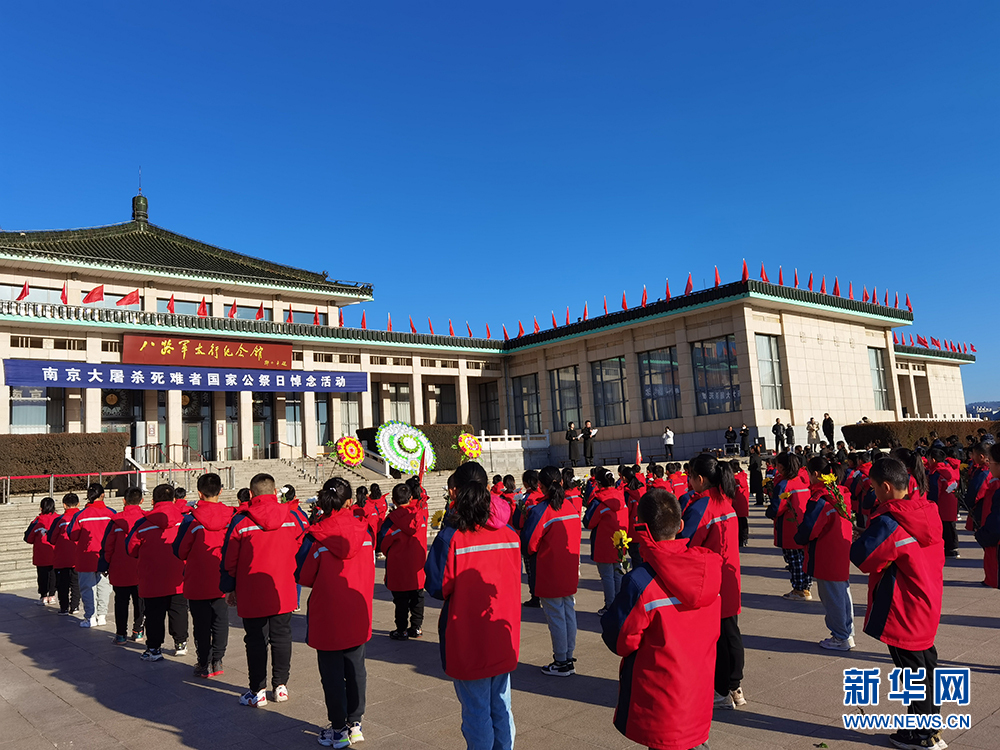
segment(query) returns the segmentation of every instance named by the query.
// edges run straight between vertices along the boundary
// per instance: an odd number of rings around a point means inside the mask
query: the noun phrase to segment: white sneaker
[[[360,722],[356,722],[349,726],[349,740],[352,745],[364,741],[364,738]]]
[[[320,731],[317,741],[321,745],[326,747],[341,748],[345,748],[350,746],[351,742],[349,735],[350,730],[347,726],[340,730],[334,730],[331,725]]]
[[[737,689],[731,690],[729,694],[732,699],[735,706],[743,706],[747,704],[747,701],[744,695],[742,687],[738,687]]]
[[[819,644],[822,648],[829,650],[842,651],[850,651],[855,645],[853,638],[841,639],[831,636],[831,637],[820,641]]]
[[[255,693],[249,690],[241,696],[239,700],[241,705],[255,707],[261,707],[267,705],[266,689]]]
[[[289,700],[289,695],[287,687],[284,685],[278,685],[274,690],[274,702],[284,702]]]
[[[731,694],[722,695],[715,693],[713,708],[717,709],[730,710],[735,709],[735,704]]]
[[[102,615],[98,615],[96,618],[96,626],[107,626],[107,620],[106,616]]]
[[[80,627],[86,628],[97,627],[97,620],[96,616],[86,619],[82,620],[79,624]]]

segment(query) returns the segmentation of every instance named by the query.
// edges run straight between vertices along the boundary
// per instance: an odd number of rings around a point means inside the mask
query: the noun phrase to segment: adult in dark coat
[[[822,424],[822,429],[828,444],[831,447],[835,445],[834,435],[835,433],[835,427],[834,422],[829,414],[825,412]]]
[[[580,458],[580,433],[575,427],[575,422],[569,422],[566,432],[566,439],[568,443],[568,457],[570,464],[574,467],[578,465]]]
[[[593,466],[593,437],[595,432],[589,419],[581,432],[581,436],[583,443],[583,447],[585,466]]]
[[[749,463],[748,480],[750,493],[756,496],[756,505],[761,506],[765,505],[765,495],[763,489],[763,477],[762,462],[758,445],[753,447],[749,450],[750,456]]]
[[[777,418],[775,423],[771,429],[775,439],[775,453],[781,452],[785,446],[785,426],[781,424],[780,418]]]
[[[747,456],[749,452],[749,447],[750,431],[747,425],[744,423],[739,431],[741,456]]]

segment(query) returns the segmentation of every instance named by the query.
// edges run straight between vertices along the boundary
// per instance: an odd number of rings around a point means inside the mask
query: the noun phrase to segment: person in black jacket
[[[834,439],[835,429],[835,425],[829,413],[825,413],[822,423],[822,430],[827,440],[828,445],[832,447],[836,444]]]
[[[765,505],[765,495],[763,487],[763,470],[759,447],[755,445],[750,448],[749,453],[749,473],[748,480],[750,493],[756,496],[755,504],[759,506]]]
[[[780,418],[777,418],[775,423],[772,427],[772,433],[775,439],[775,453],[780,453],[785,448],[785,427],[781,423]]]
[[[575,427],[575,422],[569,422],[566,432],[566,439],[568,443],[568,457],[570,465],[574,467],[578,465],[580,458],[580,433]]]
[[[749,447],[750,431],[747,425],[744,423],[739,431],[740,441],[740,456],[746,456],[749,454]]]

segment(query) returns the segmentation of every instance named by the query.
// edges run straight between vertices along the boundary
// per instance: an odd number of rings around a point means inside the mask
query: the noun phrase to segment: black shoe
[[[540,600],[537,596],[533,596],[528,600],[523,603],[523,607],[534,608],[541,608]]]
[[[939,748],[948,746],[940,739],[939,733],[935,732],[924,732],[905,729],[893,734],[889,738],[891,743],[896,747],[905,750],[935,750]]]
[[[955,549],[956,550],[945,550],[945,557],[955,558],[959,558],[960,556],[959,550]]]
[[[193,676],[197,678],[202,678],[207,679],[209,676],[209,671],[208,667],[202,664],[197,664],[193,670]]]
[[[416,639],[422,637],[422,629],[415,627],[411,627],[406,630],[406,634],[409,639]]]
[[[575,674],[575,669],[574,665],[575,659],[563,661],[554,661],[540,670],[545,674],[551,676],[569,676]]]
[[[403,641],[409,638],[407,631],[403,630],[394,630],[389,633],[390,639]]]
[[[214,661],[211,664],[208,671],[207,677],[217,677],[223,675],[224,673],[223,663],[221,659],[220,660]]]

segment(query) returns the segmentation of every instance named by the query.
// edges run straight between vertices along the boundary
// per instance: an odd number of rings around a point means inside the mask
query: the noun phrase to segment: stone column
[[[144,312],[155,313],[157,310],[157,298],[158,296],[156,284],[148,281],[142,292],[142,299],[141,310]]]
[[[420,425],[424,424],[424,404],[425,396],[422,375],[422,370],[419,356],[412,357],[411,392],[411,414],[412,424],[416,425]]]
[[[374,427],[372,399],[380,396],[380,394],[373,394],[372,389],[372,384],[371,373],[366,369],[365,373],[366,377],[366,390],[360,394],[360,409],[359,420],[361,428]],[[370,367],[370,360],[368,355],[362,355],[362,367]]]
[[[544,348],[539,353],[537,362],[538,394],[539,400],[540,422],[539,426],[541,430],[551,429],[555,418],[553,400],[546,356]]]
[[[624,350],[623,355],[626,373],[627,404],[626,411],[628,423],[637,426],[628,433],[639,438],[642,434],[643,418],[641,381],[635,349],[634,334],[632,330],[627,330],[623,339]]]
[[[675,325],[675,342],[678,366],[678,378],[681,400],[680,406],[681,430],[673,428],[675,432],[690,433],[695,431],[697,408],[692,354],[684,319],[680,318]]]
[[[183,437],[182,394],[180,390],[166,390],[166,433],[167,455],[168,459],[179,463],[183,461],[183,451],[182,447]]]
[[[318,394],[312,391],[306,391],[301,394],[303,429],[303,455],[314,458],[317,454],[318,440],[318,425],[316,417],[316,398],[328,398],[326,393]]]
[[[146,430],[145,435],[141,437],[140,445],[150,445],[146,450],[146,460],[150,463],[158,463],[162,458],[151,444],[158,444],[159,440],[158,405],[158,394],[156,390],[146,390],[142,393]]]
[[[212,413],[214,440],[216,461],[221,461],[226,460],[228,447],[226,424],[226,393],[223,391],[214,391],[212,394]]]
[[[581,349],[581,357],[578,364],[580,388],[580,422],[576,427],[581,430],[589,419],[595,427],[597,425],[595,410],[595,401],[593,385],[593,377],[591,364],[588,358],[587,340],[583,339]],[[581,444],[581,457],[582,455],[582,442]]]
[[[84,388],[84,397],[86,402],[85,409],[85,419],[84,432],[89,433],[101,433],[101,417],[102,393],[101,388]]]
[[[342,427],[343,417],[342,410],[343,398],[352,394],[335,394],[329,399],[330,409],[330,432],[331,438],[334,442],[342,436],[343,432]],[[322,450],[326,451],[325,445]]]
[[[895,413],[895,418],[898,422],[902,420],[902,412],[900,395],[896,373],[896,361],[891,329],[886,329],[884,335],[886,344],[885,348],[886,354],[884,365],[889,409]]]
[[[84,406],[83,402],[81,389],[75,388],[67,388],[65,392],[66,404],[66,431],[70,433],[79,433],[83,432],[83,410]]]
[[[286,396],[285,392],[275,392],[273,402],[274,406],[275,424],[275,432],[274,439],[277,444],[270,447],[268,455],[273,458],[276,457],[283,459],[288,459],[292,458],[292,448],[287,445]]]
[[[464,358],[458,361],[459,367],[459,373],[455,380],[457,411],[457,420],[459,424],[471,424],[469,384],[468,377],[467,362]]]
[[[253,459],[253,400],[251,391],[240,391],[239,396],[238,421],[239,427],[239,458],[245,462]]]

